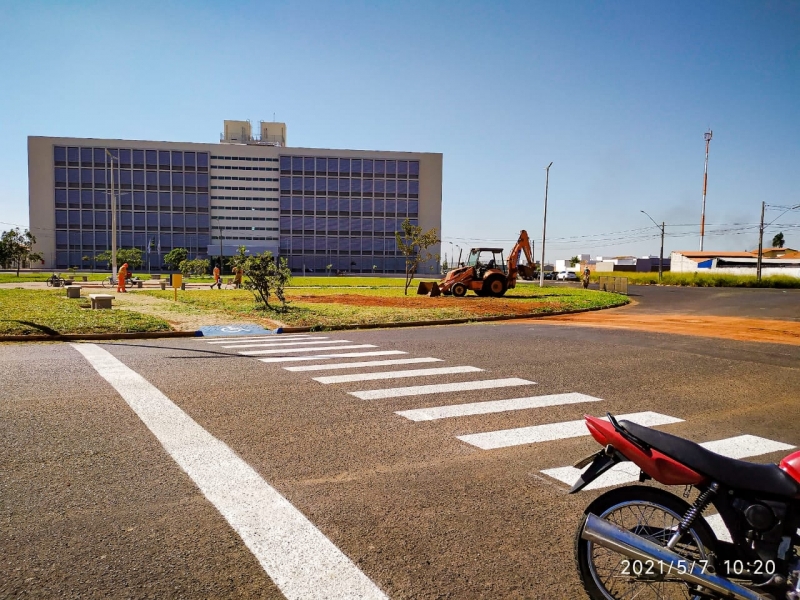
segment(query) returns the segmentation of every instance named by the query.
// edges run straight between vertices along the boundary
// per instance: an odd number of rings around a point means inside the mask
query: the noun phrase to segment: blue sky
[[[546,166],[551,160],[547,236],[548,260],[584,253],[595,255],[658,254],[660,232],[640,210],[667,224],[666,249],[699,249],[705,130],[712,127],[706,218],[705,250],[742,250],[756,247],[761,201],[774,206],[800,205],[800,2],[790,0],[683,2],[412,2],[353,1],[321,2],[49,2],[0,0],[0,230],[28,223],[26,137],[38,135],[214,142],[225,119],[285,120],[291,146],[443,152],[443,248],[492,243],[510,247],[521,227],[529,229],[539,255]],[[800,248],[800,212],[767,207],[767,243],[782,229],[788,246]]]

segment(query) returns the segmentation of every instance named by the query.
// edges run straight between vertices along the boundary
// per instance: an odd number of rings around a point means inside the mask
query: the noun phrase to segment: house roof
[[[751,258],[754,256],[752,252],[746,252],[708,251],[672,251],[692,260],[698,261],[715,258]]]
[[[770,247],[772,248],[763,248],[762,253],[780,252],[785,253],[795,253],[799,251],[789,248]],[[751,251],[751,252],[756,255],[759,253],[757,248]]]

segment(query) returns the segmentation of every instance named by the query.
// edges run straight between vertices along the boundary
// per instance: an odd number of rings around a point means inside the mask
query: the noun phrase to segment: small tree
[[[253,293],[257,302],[262,302],[267,309],[275,310],[276,308],[269,304],[270,295],[274,294],[282,304],[280,310],[286,310],[287,304],[284,291],[285,286],[291,278],[291,272],[285,258],[275,259],[269,250],[259,255],[247,257],[243,265],[244,274],[247,278],[243,286]]]
[[[783,248],[785,243],[784,236],[782,232],[780,232],[774,236],[772,242],[772,248]]]
[[[204,276],[208,271],[210,264],[209,260],[205,259],[195,259],[193,260],[186,260],[181,262],[179,266],[179,270],[185,277],[194,276]]]
[[[117,266],[127,263],[131,269],[136,269],[142,266],[143,262],[141,250],[136,248],[126,249],[122,248],[117,250]],[[108,250],[95,255],[95,261],[109,265],[112,263],[112,252]]]
[[[580,263],[580,258],[577,256],[573,256],[570,260],[570,266],[573,267]]]
[[[326,264],[326,270],[329,277],[333,265],[332,264],[328,264],[327,266]]]
[[[17,277],[19,277],[21,267],[28,261],[39,261],[43,260],[43,256],[39,253],[33,252],[32,248],[36,241],[36,239],[27,228],[24,232],[20,232],[19,227],[5,232],[0,239],[0,255],[4,264],[16,265]]]
[[[435,227],[424,233],[419,225],[412,225],[409,219],[405,219],[401,226],[401,231],[395,233],[397,249],[405,258],[405,295],[407,295],[410,284],[420,264],[434,258],[438,261],[438,256],[428,251],[428,247],[440,242]]]
[[[184,248],[175,248],[163,257],[164,263],[172,270],[178,270],[180,263],[188,259],[188,251]]]

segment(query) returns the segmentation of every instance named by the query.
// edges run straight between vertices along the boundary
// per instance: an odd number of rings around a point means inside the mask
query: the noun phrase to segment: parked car
[[[557,274],[557,280],[570,281],[578,281],[578,277],[577,274],[571,271],[563,271]]]
[[[551,271],[552,272],[545,272],[544,277],[545,280],[555,280],[557,275],[556,273]]]

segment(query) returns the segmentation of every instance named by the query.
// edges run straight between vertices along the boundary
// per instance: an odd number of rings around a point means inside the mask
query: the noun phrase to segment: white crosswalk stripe
[[[364,361],[345,363],[324,364],[314,365],[308,365],[289,367],[284,367],[285,370],[293,372],[303,372],[329,370],[350,369],[354,368],[399,365],[438,362],[442,362],[442,359],[430,357],[423,357],[421,358],[391,359],[385,360]]]
[[[493,401],[433,407],[401,411],[394,413],[413,421],[425,421],[464,416],[495,413],[587,402],[596,402],[602,399],[578,393],[548,395]]]
[[[794,446],[751,435],[742,435],[715,441],[701,443],[700,446],[718,454],[731,458],[742,459],[794,448]],[[587,486],[585,490],[599,489],[638,481],[640,469],[634,463],[626,462],[616,465]],[[542,473],[571,486],[577,481],[582,471],[572,466],[543,470]]]
[[[230,345],[221,346],[222,348],[229,349],[249,348],[258,347],[265,348],[276,347],[293,346],[312,345],[316,344],[321,345],[335,344],[352,343],[350,340],[328,340],[324,338],[319,339],[311,340],[287,341],[263,343],[253,343]]]
[[[459,436],[456,437],[465,442],[483,449],[494,449],[525,444],[537,443],[577,437],[590,434],[583,420],[572,421],[533,426],[489,432]],[[649,411],[616,416],[620,420],[624,419],[648,427],[682,422],[681,419]]]
[[[318,377],[312,378],[317,382],[325,384],[344,383],[360,381],[402,378],[430,376],[465,373],[476,372],[480,372],[484,369],[470,366],[456,366],[450,367],[391,371],[329,376]]]
[[[244,351],[238,351],[239,354],[247,356],[255,356],[269,354],[298,353],[307,352],[316,352],[325,351],[331,349],[339,350],[340,349],[351,349],[374,348],[377,346],[370,344],[354,344],[349,346],[340,346],[335,348],[327,347],[315,346],[307,348],[273,348],[264,350]]]
[[[266,334],[268,335],[250,336],[216,337],[216,336],[211,338],[201,337],[191,338],[197,341],[202,341],[211,344],[221,344],[239,341],[258,341],[281,340],[303,338],[309,338],[313,336],[306,334],[283,334],[279,335],[273,334]]]
[[[349,358],[373,356],[386,356],[407,354],[407,352],[395,350],[383,350],[381,351],[355,352],[340,352],[328,354],[320,354],[309,356],[301,356],[283,357],[265,358],[259,359],[261,362],[268,363],[311,361],[336,358]],[[324,350],[339,350],[343,348],[328,348]]]
[[[471,390],[486,389],[527,385],[535,385],[535,382],[517,378],[505,378],[507,379],[484,380],[445,384],[436,384],[362,391],[350,392],[350,394],[364,400],[371,400],[410,396],[451,392],[458,392]]]

